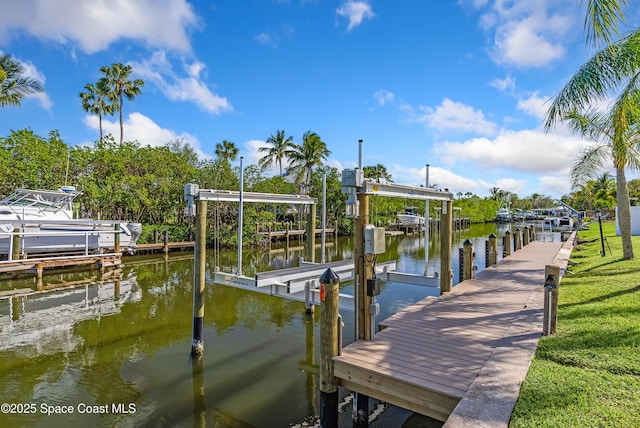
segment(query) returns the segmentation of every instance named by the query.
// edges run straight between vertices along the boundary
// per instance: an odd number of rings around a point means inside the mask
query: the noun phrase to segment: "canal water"
[[[216,265],[230,273],[237,265],[237,251],[208,252],[205,306],[204,358],[195,364],[191,360],[193,257],[188,253],[172,253],[168,259],[156,256],[125,258],[122,272],[102,277],[96,272],[70,272],[46,276],[42,291],[23,292],[38,288],[34,278],[0,282],[0,427],[152,426],[157,427],[267,427],[314,426],[319,412],[319,310],[308,316],[302,303],[215,284],[211,281]],[[292,240],[289,247],[274,244],[271,249],[244,250],[243,272],[246,276],[264,270],[296,266],[303,253],[302,244]],[[386,237],[387,253],[380,255],[378,261],[397,260],[399,272],[424,274],[424,237],[404,236]],[[438,294],[436,289],[390,282],[382,285],[379,321],[428,295]],[[465,239],[473,241],[479,271],[485,267],[485,242],[490,232],[502,237],[508,225],[483,224],[455,233],[452,260],[454,283],[458,282],[458,248]],[[379,407],[379,415],[371,426],[399,426],[422,417],[400,409]],[[349,259],[353,254],[353,238],[328,239],[326,261]],[[439,241],[432,237],[429,244],[429,273],[439,270]],[[353,312],[343,312],[345,345],[354,339]],[[341,292],[353,294],[353,282],[341,283]],[[347,403],[349,398],[343,390],[340,398]],[[13,289],[22,289],[23,294],[11,295]]]

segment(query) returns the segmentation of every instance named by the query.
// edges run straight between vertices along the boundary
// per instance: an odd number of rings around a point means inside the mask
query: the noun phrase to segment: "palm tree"
[[[502,202],[507,202],[510,197],[511,197],[511,193],[497,187],[492,187],[494,188],[489,189],[489,191],[491,195],[490,199],[491,199]]]
[[[623,245],[623,259],[630,259],[634,258],[631,234],[630,202],[625,171],[627,169],[640,170],[640,115],[629,106],[623,96],[623,100],[618,100],[610,112],[606,113],[590,110],[583,114],[573,112],[566,115],[564,119],[575,133],[585,137],[595,143],[583,151],[572,167],[571,172],[572,185],[576,187],[581,185],[585,180],[596,179],[596,175],[612,160],[616,173],[616,201],[618,209],[617,218]],[[636,103],[640,102],[640,91],[634,97]],[[624,115],[623,124],[620,120],[619,115]]]
[[[239,150],[232,141],[224,140],[223,139],[222,143],[216,143],[215,153],[217,158],[223,161],[234,161],[237,157]]]
[[[116,100],[108,100],[109,94],[108,89],[100,81],[96,85],[90,84],[85,85],[86,92],[81,92],[80,97],[82,101],[82,107],[86,112],[98,115],[99,119],[99,123],[100,141],[103,137],[102,117],[106,115],[113,115],[115,112],[116,106],[113,102]]]
[[[22,99],[26,95],[40,92],[44,92],[44,88],[37,80],[23,75],[25,70],[23,65],[14,59],[9,55],[2,55],[0,58],[0,108],[8,105],[19,106]]]
[[[275,162],[279,168],[279,176],[282,176],[282,160],[287,157],[286,152],[293,148],[293,139],[291,136],[287,137],[284,130],[277,130],[275,136],[273,133],[266,141],[267,144],[271,145],[271,147],[260,147],[257,151],[267,153],[258,161],[261,168],[265,169],[269,167]]]
[[[293,173],[297,174],[296,181],[301,187],[302,194],[307,194],[310,185],[311,175],[314,167],[323,163],[331,152],[328,150],[326,145],[315,132],[307,131],[303,136],[303,141],[302,145],[294,144],[291,149],[287,150],[286,154],[291,160],[291,169]]]
[[[618,25],[625,22],[622,7],[628,4],[628,0],[588,0],[586,25],[587,41],[596,47],[605,45],[576,72],[554,99],[546,115],[545,130],[550,130],[558,121],[568,121],[574,132],[598,143],[583,152],[572,169],[572,180],[575,185],[578,178],[592,177],[610,158],[616,171],[616,197],[618,209],[617,218],[623,245],[623,259],[634,258],[631,236],[631,220],[629,196],[626,181],[625,169],[638,167],[640,160],[638,143],[640,119],[638,108],[640,97],[640,31],[636,30],[616,41]],[[595,112],[590,106],[595,102],[604,100],[615,92],[617,96],[609,112]]]
[[[130,65],[124,65],[120,63],[114,63],[111,67],[107,66],[103,66],[100,70],[106,75],[102,78],[98,84],[110,89],[111,94],[117,99],[117,108],[120,112],[119,116],[120,128],[120,144],[123,140],[123,103],[124,97],[131,101],[138,95],[141,94],[141,89],[144,85],[144,81],[140,79],[128,80],[132,70]]]
[[[377,164],[374,166],[363,166],[363,173],[366,178],[376,179],[391,182],[392,180],[391,174],[387,170],[385,166],[381,164]]]

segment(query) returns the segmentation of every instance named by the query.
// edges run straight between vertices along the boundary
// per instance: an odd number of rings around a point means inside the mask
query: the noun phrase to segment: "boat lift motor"
[[[184,184],[184,198],[187,203],[185,210],[185,215],[188,217],[196,217],[196,210],[195,199],[198,194],[199,190],[199,186],[196,184]]]
[[[362,169],[357,168],[355,169],[346,169],[342,171],[342,193],[348,195],[346,205],[346,217],[353,219],[358,218],[359,214],[359,203],[357,197],[357,192],[358,188],[362,188],[364,177]]]

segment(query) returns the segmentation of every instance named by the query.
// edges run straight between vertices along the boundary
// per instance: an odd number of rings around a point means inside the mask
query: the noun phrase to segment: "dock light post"
[[[320,385],[321,396],[320,423],[321,428],[338,428],[338,382],[334,375],[334,367],[333,358],[339,354],[339,276],[331,269],[327,269],[320,278],[320,306],[321,316],[320,321],[321,329],[320,334],[321,338]]]
[[[238,256],[237,275],[240,276],[242,275],[242,264],[243,226],[243,183],[244,179],[243,168],[243,158],[241,155],[240,160],[240,173],[239,196],[239,202],[238,225]]]
[[[558,301],[558,289],[560,274],[560,267],[555,265],[547,265],[545,268],[544,299],[543,331],[543,335],[546,336],[557,333],[556,332]]]

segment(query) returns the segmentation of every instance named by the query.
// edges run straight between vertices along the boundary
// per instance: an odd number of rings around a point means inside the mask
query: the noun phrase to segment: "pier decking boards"
[[[370,341],[357,341],[344,348],[339,356],[334,358],[334,373],[343,387],[443,421],[447,419],[474,382],[496,350],[508,346],[519,346],[519,342],[534,339],[536,344],[542,330],[543,289],[545,265],[551,264],[562,246],[560,242],[533,242],[517,252],[477,274],[475,279],[462,282],[439,298],[429,297],[380,322],[382,330]],[[514,379],[517,394],[522,379]]]

